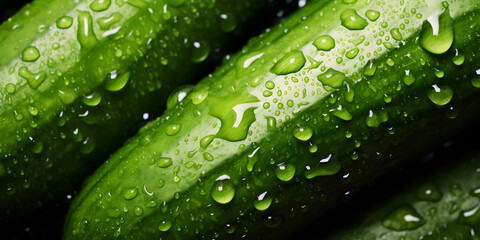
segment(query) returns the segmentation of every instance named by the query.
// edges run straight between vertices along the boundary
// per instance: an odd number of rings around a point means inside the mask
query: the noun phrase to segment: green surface
[[[358,0],[344,3],[340,1],[312,2],[276,27],[251,40],[248,45],[209,76],[193,87],[189,94],[159,118],[146,125],[87,180],[70,210],[65,229],[65,239],[137,238],[186,239],[228,239],[245,237],[249,239],[285,238],[308,220],[321,214],[345,199],[353,189],[359,189],[380,175],[413,159],[458,132],[478,117],[478,94],[480,90],[476,85],[480,43],[479,4],[472,0],[442,2],[431,0],[420,2],[414,0],[392,1],[377,0],[365,1]],[[318,38],[327,34],[335,40],[335,47],[318,48]],[[416,214],[411,208],[404,207],[390,217],[394,220],[405,213]],[[440,42],[439,48],[427,48],[425,44]],[[399,229],[404,227],[391,221],[386,224]],[[412,229],[419,226],[412,224],[404,228]],[[372,16],[372,11],[380,12],[380,16]],[[463,62],[457,58],[460,54],[464,56]]]

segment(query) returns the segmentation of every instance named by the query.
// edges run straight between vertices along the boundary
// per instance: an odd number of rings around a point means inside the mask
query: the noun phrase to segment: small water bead
[[[390,33],[392,36],[392,38],[399,41],[403,39],[403,37],[399,29],[397,28],[392,28],[390,32]]]
[[[137,196],[138,192],[137,188],[131,188],[133,189],[128,189],[124,191],[124,195],[123,195],[126,200],[131,200],[135,198]]]
[[[205,101],[205,100],[208,96],[209,92],[205,90],[203,91],[196,91],[192,92],[192,102],[194,105],[198,105]]]
[[[385,217],[382,221],[382,225],[387,228],[392,230],[399,231],[414,230],[421,226],[425,223],[424,219],[421,217],[411,205],[406,205],[406,204],[397,207]]]
[[[347,58],[351,59],[355,58],[358,54],[360,50],[358,49],[360,48],[355,48],[353,49],[352,49],[346,52],[345,55]]]
[[[365,28],[368,24],[368,22],[359,15],[358,14],[354,9],[347,9],[342,12],[340,16],[341,24],[346,28],[350,30],[361,30]]]
[[[306,62],[306,59],[302,51],[296,50],[294,50],[286,54],[279,60],[278,60],[270,70],[270,72],[271,72],[278,75],[286,75],[292,73],[298,72],[299,70],[303,68]]]
[[[108,9],[111,3],[111,0],[95,0],[90,4],[90,8],[93,10],[91,11],[100,12]]]
[[[223,13],[221,14],[220,15],[220,25],[221,29],[225,32],[230,32],[234,30],[236,28],[237,24],[237,20],[236,20],[234,15],[232,14]]]
[[[408,86],[412,85],[416,80],[416,78],[412,75],[414,74],[411,74],[409,70],[405,70],[405,73],[403,77],[403,82]]]
[[[312,179],[316,177],[325,176],[329,176],[337,174],[340,170],[341,169],[341,165],[335,160],[331,154],[326,157],[322,159],[318,162],[318,164],[313,167],[309,166],[306,167],[306,170],[304,174],[305,178],[310,179]]]
[[[372,21],[372,22],[377,20],[380,16],[380,12],[375,10],[367,10],[365,14],[366,17],[371,21]]]
[[[364,75],[367,76],[371,77],[375,75],[377,68],[377,64],[374,62],[370,60],[364,68],[363,71]]]
[[[304,126],[300,125],[296,125],[298,126],[293,130],[293,134],[295,138],[301,141],[308,141],[313,135],[313,131],[311,128]]]
[[[207,161],[213,161],[214,159],[214,158],[210,153],[206,152],[204,153],[203,154],[203,158]]]
[[[134,212],[135,216],[139,217],[143,215],[143,208],[142,208],[138,206],[134,208]]]
[[[448,86],[439,86],[435,84],[433,86],[432,84],[432,89],[427,93],[427,97],[435,104],[441,106],[448,104],[452,99],[454,94],[454,92],[452,88]]]
[[[57,28],[62,29],[67,29],[71,27],[73,23],[73,18],[68,16],[64,16],[60,18],[56,21],[56,24]]]
[[[127,72],[129,71],[123,73],[118,71],[112,71],[109,78],[108,76],[104,84],[104,88],[108,91],[110,91],[114,92],[122,90],[126,85],[130,77],[130,72]]]
[[[474,87],[479,88],[480,88],[480,77],[476,77],[472,79],[471,82]]]
[[[7,93],[12,94],[16,92],[16,87],[15,85],[11,83],[7,83],[5,86],[5,89]]]
[[[326,72],[317,76],[317,79],[325,86],[327,86],[333,88],[337,88],[342,86],[344,81],[347,79],[345,75],[342,73],[331,68],[329,68]]]
[[[165,232],[171,229],[172,225],[173,225],[171,221],[169,220],[164,220],[160,222],[158,226],[158,230],[162,232]]]
[[[365,122],[368,127],[376,127],[380,126],[380,124],[388,121],[388,117],[387,112],[384,111],[374,112],[371,110],[370,109],[369,114],[366,119]]]
[[[82,101],[85,105],[93,107],[98,105],[101,101],[102,100],[102,96],[98,93],[96,92],[91,93],[93,94],[85,95],[83,96]]]
[[[268,116],[267,118],[266,116],[267,126],[267,132],[273,132],[277,130],[277,122],[275,117]]]
[[[235,187],[233,183],[228,175],[223,175],[216,179],[216,180],[212,186],[210,194],[213,200],[221,204],[226,204],[230,202],[231,202],[234,197],[236,192]]]
[[[463,64],[465,61],[465,55],[462,54],[457,51],[459,50],[457,50],[455,55],[452,59],[452,61],[455,65],[459,66]]]
[[[28,46],[30,47],[26,47],[22,52],[22,57],[21,55],[22,61],[27,62],[35,62],[40,56],[40,52],[37,47],[32,46]]]
[[[215,136],[215,135],[210,135],[203,137],[200,141],[200,147],[203,148],[207,148],[211,143],[214,140]]]
[[[332,37],[328,35],[324,35],[320,36],[314,40],[313,45],[320,51],[329,51],[335,47],[335,39]]]
[[[205,41],[195,41],[193,44],[193,49],[191,55],[191,61],[194,63],[198,63],[202,62],[207,59],[210,53],[210,45]]]
[[[442,193],[441,191],[435,183],[431,182],[427,182],[418,186],[416,190],[415,195],[418,199],[425,201],[430,201],[435,202],[439,201],[442,197]]]
[[[161,168],[165,168],[171,166],[173,163],[172,159],[167,157],[160,157],[157,162],[157,166]]]
[[[268,192],[262,192],[264,193],[260,194],[254,202],[254,206],[257,210],[262,211],[263,211],[267,210],[270,206],[273,200],[273,198],[268,196]]]
[[[119,22],[123,17],[124,16],[120,13],[116,12],[109,16],[103,17],[97,19],[97,23],[101,30],[106,30],[110,29],[112,25]]]
[[[194,92],[194,86],[190,85],[183,85],[185,86],[180,86],[180,87],[171,92],[167,99],[167,110],[173,109],[177,104],[182,102],[193,90]]]
[[[271,81],[267,81],[265,84],[265,87],[270,90],[274,88],[275,87],[275,83]]]
[[[287,182],[291,180],[294,176],[296,172],[296,166],[292,164],[282,163],[277,165],[277,168],[275,168],[275,173],[276,177],[282,181]]]
[[[443,78],[445,73],[443,72],[445,71],[439,70],[441,69],[434,68],[434,75],[438,78]]]
[[[172,136],[177,134],[181,129],[181,125],[179,124],[173,124],[169,125],[166,129],[166,133],[168,136]]]

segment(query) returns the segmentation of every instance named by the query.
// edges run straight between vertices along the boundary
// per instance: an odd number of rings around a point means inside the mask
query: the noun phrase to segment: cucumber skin
[[[246,99],[244,92],[248,92],[260,99],[266,79],[258,88],[250,87],[260,77],[268,78],[274,62],[268,59],[280,59],[287,49],[298,49],[310,43],[315,37],[336,28],[339,23],[335,21],[343,10],[350,8],[366,8],[366,1],[358,1],[352,5],[343,5],[339,2],[313,3],[295,14],[279,26],[250,42],[245,49],[196,86],[194,91],[175,107],[143,128],[89,178],[71,207],[65,227],[65,239],[100,238],[112,236],[125,240],[131,237],[173,239],[207,238],[224,239],[279,239],[287,237],[306,222],[346,199],[355,191],[389,170],[414,159],[478,119],[478,89],[472,86],[471,79],[476,76],[475,70],[479,55],[474,53],[478,48],[479,26],[474,23],[479,22],[478,6],[468,0],[463,10],[456,8],[455,41],[448,52],[440,56],[429,54],[416,43],[423,20],[412,35],[391,52],[383,53],[374,61],[379,64],[374,77],[363,76],[361,68],[351,76],[362,81],[354,83],[351,78],[345,81],[350,87],[331,92],[294,116],[271,132],[256,135],[255,131],[265,131],[265,116],[255,112],[254,117],[247,110],[238,126],[246,119],[252,132],[245,140],[229,141],[217,138],[205,150],[198,147],[203,137],[222,132],[222,137],[241,138],[236,129],[227,134],[214,125],[234,125],[227,110]],[[439,65],[445,74],[441,82],[453,88],[455,95],[447,106],[438,106],[429,101],[426,94],[438,80],[432,70]],[[215,182],[226,177],[235,185],[235,197],[227,204],[216,203],[210,195]],[[340,171],[332,175],[305,179],[304,173],[329,157],[341,165]],[[274,175],[278,164],[291,164],[296,167],[295,177],[284,183]],[[364,123],[371,110],[375,113],[384,112],[389,116],[388,120],[375,127],[369,127]],[[263,51],[264,55],[250,65],[254,71],[237,74],[237,64]],[[306,142],[295,139],[294,132],[299,125],[313,128],[313,136]],[[403,85],[403,76],[407,66],[414,72],[426,74],[410,86]],[[271,205],[264,211],[256,210],[253,205],[265,193],[273,198]],[[330,113],[340,106],[346,107],[352,116],[352,121],[343,121]],[[461,66],[454,65],[451,61],[456,49],[468,55]],[[160,157],[171,157],[173,163],[164,169],[157,166]],[[356,94],[352,103],[342,97],[349,89],[354,89]],[[212,162],[202,159],[205,151],[215,156]],[[216,111],[223,108],[224,119],[218,121],[209,116],[223,116]],[[175,123],[180,130],[177,134],[167,134]],[[200,103],[194,104],[205,91],[209,95]],[[309,153],[309,145],[316,145],[318,149],[315,154]],[[412,60],[424,60],[425,64],[412,65]],[[171,223],[170,229],[165,232],[158,230]],[[123,196],[129,191],[135,192],[133,198]],[[388,65],[388,59],[393,59],[396,64]],[[345,133],[352,133],[352,138],[345,137]],[[450,106],[459,111],[452,114]],[[257,162],[250,168],[249,160]],[[438,6],[425,12],[439,10]],[[463,11],[474,11],[462,16]],[[387,104],[386,95],[392,98]]]
[[[169,5],[171,17],[167,20],[163,19],[164,14],[157,13],[158,22],[154,22],[146,8],[135,12],[133,7],[127,4],[122,7],[132,9],[134,15],[123,17],[124,22],[118,34],[127,33],[131,30],[142,32],[133,39],[120,38],[114,41],[115,34],[102,39],[96,22],[99,17],[109,16],[117,6],[113,0],[108,10],[98,13],[90,12],[93,17],[93,24],[98,40],[95,46],[81,47],[76,40],[77,18],[77,9],[84,9],[87,1],[81,1],[77,4],[72,1],[49,1],[39,0],[28,4],[15,15],[0,26],[1,51],[5,54],[0,55],[0,72],[2,79],[0,114],[1,149],[0,168],[0,220],[6,227],[27,218],[44,207],[60,201],[77,189],[85,177],[89,174],[129,137],[133,135],[149,119],[162,113],[169,93],[180,85],[191,83],[208,72],[220,61],[221,55],[236,48],[256,28],[249,25],[254,19],[281,6],[281,2],[259,1],[243,1],[236,3],[226,1],[185,3],[177,8]],[[103,85],[110,72],[118,69],[130,72],[128,83],[118,92],[107,91]],[[17,76],[20,66],[27,66],[33,72],[47,71],[47,77],[37,89],[31,89],[24,78]],[[210,46],[208,58],[194,62],[190,59],[193,53],[193,42],[201,40]],[[40,46],[41,56],[35,63],[22,63],[21,52],[29,45]],[[55,30],[64,38],[60,50],[52,50],[52,42],[47,35],[38,32],[42,25],[45,32],[53,31],[51,37],[57,36]],[[73,25],[68,30],[56,29],[56,20],[65,15],[73,15]],[[235,21],[236,27],[226,30],[217,20],[222,12]],[[82,100],[94,91],[103,98],[97,106],[86,105]],[[163,11],[164,1],[150,1],[148,7],[154,11]],[[15,93],[8,93],[5,86],[9,81],[17,86]],[[60,101],[59,89],[67,95],[68,105]],[[33,106],[39,111],[36,116],[29,115],[28,106]],[[47,66],[47,57],[57,60],[56,67]],[[122,50],[124,58],[115,58],[113,49]],[[24,114],[22,121],[15,120],[14,111]],[[60,54],[55,55],[55,51],[64,51],[64,61],[59,60]],[[12,74],[7,73],[14,62],[16,71]],[[168,58],[168,63],[161,63],[160,57]],[[143,113],[148,113],[150,118],[144,119]],[[66,80],[70,80],[69,86],[62,83]],[[30,123],[35,123],[37,127],[31,127]],[[184,18],[190,19],[191,23],[187,23]],[[143,33],[150,27],[152,31]],[[192,42],[183,43],[185,39]]]
[[[382,183],[376,184],[367,192],[377,199],[375,206],[363,198],[369,195],[364,194],[355,200],[359,203],[354,203],[357,207],[364,204],[362,209],[351,214],[342,228],[338,227],[321,234],[319,238],[327,240],[334,239],[356,240],[377,239],[403,239],[407,240],[420,239],[449,239],[470,240],[479,239],[479,234],[478,210],[474,211],[479,202],[478,189],[480,185],[478,170],[480,166],[480,155],[476,146],[479,141],[473,140],[474,134],[464,134],[473,138],[467,139],[453,139],[454,146],[434,152],[433,158],[430,159],[419,168],[418,164],[411,166],[406,166],[404,170],[394,175],[398,180],[392,180],[390,176]],[[381,221],[387,216],[389,212],[404,204],[412,206],[426,222],[415,230],[395,231],[382,226]],[[420,198],[415,194],[423,184],[433,185],[441,195],[441,199],[434,201]],[[475,214],[469,219],[461,216],[473,210]],[[344,211],[340,210],[339,220],[341,214],[353,210],[349,205]],[[408,179],[404,179],[401,175],[412,172]],[[376,192],[385,188],[390,188],[385,192]],[[478,129],[474,132],[478,134]],[[433,215],[432,210],[436,210]]]

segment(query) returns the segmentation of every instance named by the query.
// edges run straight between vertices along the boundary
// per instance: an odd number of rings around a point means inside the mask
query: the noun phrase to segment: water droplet
[[[234,94],[224,97],[209,97],[208,104],[210,109],[209,114],[214,117],[220,119],[221,123],[220,129],[216,135],[216,137],[229,141],[240,141],[246,139],[251,124],[256,120],[254,110],[259,107],[259,99],[247,92],[243,92],[238,94]]]
[[[297,72],[304,67],[305,63],[306,63],[306,59],[302,51],[296,50],[294,50],[284,55],[281,59],[276,62],[274,66],[270,69],[271,72],[278,75],[284,75]]]
[[[452,59],[452,61],[455,65],[459,66],[463,64],[465,61],[465,55],[461,53],[458,52],[458,50],[456,50],[455,55]]]
[[[390,32],[392,36],[392,38],[399,41],[403,39],[403,37],[399,29],[397,28],[392,28]]]
[[[203,41],[197,41],[193,43],[193,48],[192,52],[191,57],[192,62],[197,63],[199,63],[205,60],[209,56],[210,52],[210,46],[207,42]]]
[[[480,77],[476,77],[472,79],[471,82],[474,87],[479,88],[480,88]]]
[[[380,12],[375,10],[367,10],[365,14],[367,18],[371,21],[376,21],[380,16]]]
[[[40,53],[38,49],[37,48],[33,46],[29,46],[23,50],[21,58],[22,58],[22,61],[29,62],[34,62],[40,57]]]
[[[116,92],[114,91],[119,91],[124,88],[128,81],[130,76],[130,72],[126,72],[122,73],[118,71],[113,71],[111,72],[110,73],[110,77],[106,78],[104,85],[104,88],[109,91]]]
[[[124,16],[120,13],[116,12],[109,16],[103,17],[97,19],[97,23],[101,30],[108,30],[110,29],[112,25],[119,22],[123,17]]]
[[[181,129],[181,125],[179,124],[173,124],[169,125],[166,129],[166,133],[168,136],[172,136],[177,134]]]
[[[93,31],[93,26],[92,17],[90,13],[91,12],[79,11],[78,12],[78,22],[77,39],[83,49],[89,49],[96,45],[97,41],[98,41]]]
[[[335,70],[331,68],[329,68],[326,72],[317,76],[317,79],[325,86],[327,86],[333,88],[337,88],[342,86],[344,81],[347,79],[345,75],[342,73]]]
[[[305,171],[304,176],[308,179],[310,179],[321,176],[329,176],[337,174],[340,170],[342,166],[333,157],[331,154],[326,157],[320,160],[317,165],[313,167],[307,166],[307,170]]]
[[[454,92],[452,88],[448,86],[439,86],[435,84],[433,86],[432,84],[432,89],[427,93],[427,97],[435,104],[441,106],[448,104],[452,99],[454,94]]]
[[[96,92],[91,93],[93,94],[85,95],[83,96],[82,101],[85,105],[93,107],[98,105],[101,101],[102,100],[102,96],[98,93]]]
[[[410,70],[405,70],[405,73],[403,77],[403,82],[408,86],[412,85],[416,80],[414,76],[410,73]]]
[[[341,24],[345,27],[350,30],[361,30],[365,28],[368,24],[368,22],[359,15],[358,14],[354,9],[345,9],[340,16]]]
[[[293,133],[294,137],[301,141],[308,141],[313,135],[313,131],[311,128],[304,126],[300,125],[296,125],[298,126],[293,130]]]
[[[234,197],[236,192],[235,187],[233,183],[228,175],[223,175],[216,179],[216,180],[212,186],[210,194],[213,200],[221,204],[226,204],[230,202],[231,202]]]
[[[211,143],[214,140],[215,136],[215,135],[210,135],[203,137],[200,141],[200,147],[203,148],[207,148]]]
[[[165,157],[160,157],[157,162],[157,166],[161,168],[165,168],[171,166],[173,162],[171,158]]]
[[[203,156],[206,161],[213,161],[214,159],[214,158],[210,153],[206,152],[203,154]]]
[[[16,92],[16,86],[12,83],[8,83],[5,85],[5,89],[7,93],[12,94]]]
[[[333,115],[341,119],[346,121],[350,121],[353,118],[349,111],[341,106],[339,106],[339,108],[334,111],[333,110]]]
[[[385,217],[382,221],[382,225],[387,228],[392,230],[399,231],[413,230],[423,225],[425,221],[423,219],[416,211],[412,206],[406,204],[397,207]]]
[[[95,0],[90,4],[90,8],[93,10],[91,11],[100,12],[108,9],[111,3],[111,0]]]
[[[257,210],[262,211],[263,211],[267,210],[270,206],[274,198],[267,196],[267,191],[266,191],[264,192],[258,196],[257,195],[257,199],[254,202],[254,206]]]
[[[267,118],[266,116],[267,126],[267,132],[273,132],[277,130],[276,122],[276,118],[274,117],[268,116]]]
[[[371,77],[375,75],[377,69],[377,65],[374,61],[370,60],[365,67],[363,71],[364,75],[367,76]]]
[[[20,67],[19,70],[18,74],[22,77],[27,80],[28,85],[33,89],[35,89],[40,86],[41,82],[42,84],[46,78],[46,73],[44,72],[35,73],[31,72],[25,67]]]
[[[167,99],[167,110],[170,110],[174,108],[175,106],[176,105],[181,102],[194,90],[194,86],[190,85],[184,85],[171,92],[168,98]]]
[[[237,26],[237,22],[234,15],[225,13],[221,13],[223,14],[220,14],[220,25],[221,29],[225,32],[229,32],[233,31],[236,27]]]
[[[134,212],[135,216],[139,217],[143,215],[143,208],[137,206],[137,207],[134,208]]]
[[[430,201],[435,202],[439,201],[442,197],[442,195],[441,191],[435,183],[431,182],[427,182],[418,186],[415,193],[416,197],[421,200],[426,201]]]
[[[384,111],[374,112],[371,110],[370,110],[365,122],[368,127],[376,127],[380,126],[380,124],[388,121],[388,117],[387,112]]]
[[[192,102],[194,105],[198,105],[205,101],[209,93],[208,91],[194,91],[192,94]]]
[[[171,229],[172,225],[172,222],[169,220],[164,220],[160,222],[158,226],[158,230],[162,232],[165,232]]]
[[[31,149],[33,153],[38,154],[42,152],[44,144],[40,141],[35,141],[34,143],[33,141],[32,147]]]
[[[124,195],[123,195],[126,200],[130,200],[135,198],[136,197],[138,192],[137,189],[138,188],[131,188],[133,189],[128,189],[124,191]]]
[[[345,55],[347,58],[351,59],[355,58],[358,54],[360,50],[358,49],[360,48],[355,48],[353,49],[352,49],[346,52]]]
[[[328,35],[322,35],[315,39],[315,40],[313,43],[314,46],[320,51],[329,51],[335,47],[335,39]]]
[[[423,25],[422,30],[420,34],[419,45],[427,51],[434,54],[442,54],[448,51],[452,45],[454,40],[454,27],[453,20],[450,15],[448,8],[441,13],[437,13],[429,17]]]
[[[62,16],[64,17],[60,17],[56,22],[56,24],[57,28],[62,29],[68,29],[73,23],[73,18],[68,16]]]
[[[291,164],[282,163],[277,165],[277,168],[275,168],[275,174],[279,180],[286,182],[291,180],[294,176],[296,172],[296,168],[295,165]]]

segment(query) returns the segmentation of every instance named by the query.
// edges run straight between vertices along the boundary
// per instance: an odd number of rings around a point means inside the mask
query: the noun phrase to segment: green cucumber
[[[33,214],[34,210],[64,198],[80,185],[83,179],[89,174],[129,137],[133,136],[146,121],[164,111],[168,94],[180,85],[190,83],[203,76],[219,62],[224,53],[231,51],[256,29],[251,23],[278,8],[282,3],[265,0],[252,0],[231,2],[226,0],[193,1],[189,0],[52,0],[36,0],[23,8],[0,26],[0,184],[0,221],[6,224]]]
[[[382,239],[424,240],[447,239],[469,240],[480,239],[480,213],[479,209],[480,197],[480,154],[477,147],[479,142],[474,138],[453,141],[457,146],[442,149],[434,154],[426,163],[409,166],[396,174],[385,179],[379,184],[372,187],[367,194],[361,194],[352,205],[333,213],[341,220],[343,216],[342,227],[338,226],[317,235],[321,239],[329,240],[338,239],[351,240]],[[467,134],[472,137],[477,135]],[[398,179],[390,179],[394,176]],[[370,199],[375,199],[374,203]]]
[[[251,40],[244,49],[195,86],[189,95],[159,118],[146,125],[88,179],[71,207],[65,224],[64,239],[138,238],[143,239],[279,239],[287,237],[293,230],[349,197],[352,192],[389,170],[408,161],[463,129],[478,118],[480,40],[480,6],[476,0],[463,0],[444,2],[433,0],[359,0],[345,1],[312,2],[272,29]]]

